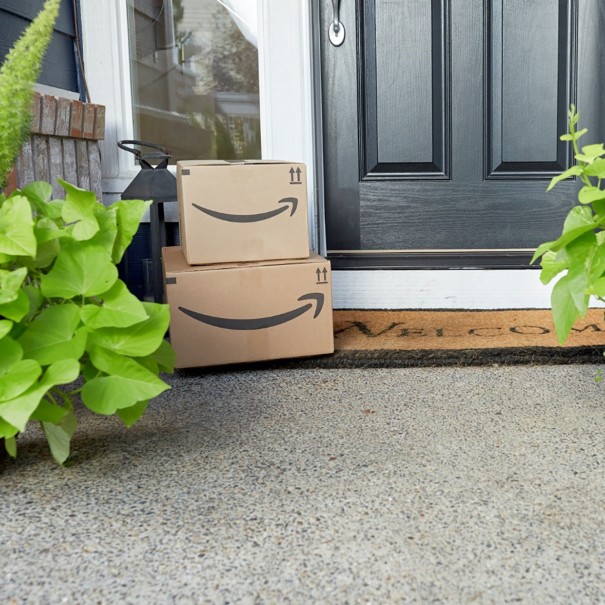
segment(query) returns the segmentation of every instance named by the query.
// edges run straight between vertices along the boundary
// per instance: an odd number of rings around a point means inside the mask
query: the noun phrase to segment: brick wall
[[[59,177],[79,187],[91,190],[102,200],[102,184],[101,159],[98,141],[104,139],[105,123],[105,106],[98,105],[36,93],[32,111],[33,116],[30,136],[24,144],[20,155],[16,163],[14,177],[16,186],[21,187],[34,180],[45,180],[52,183],[55,197],[63,197],[64,193],[57,181]]]

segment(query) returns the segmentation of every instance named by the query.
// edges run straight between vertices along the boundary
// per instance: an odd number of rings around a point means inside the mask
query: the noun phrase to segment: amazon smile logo
[[[239,319],[220,317],[203,314],[181,306],[178,308],[181,312],[202,323],[223,329],[234,330],[256,330],[274,327],[293,320],[301,316],[314,307],[313,319],[317,318],[322,310],[324,302],[324,295],[321,293],[309,293],[298,297],[298,302],[311,301],[287,312],[267,317],[246,319]]]
[[[197,204],[191,204],[198,210],[216,219],[229,222],[242,223],[258,222],[270,219],[287,211],[290,206],[290,216],[294,215],[296,211],[298,203],[297,198],[291,197],[287,197],[278,201],[278,207],[271,211],[261,213],[244,215],[245,214],[232,214],[220,212],[206,208]]]

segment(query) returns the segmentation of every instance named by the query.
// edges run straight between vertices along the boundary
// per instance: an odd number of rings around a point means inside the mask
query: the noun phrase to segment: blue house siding
[[[76,24],[74,12],[74,2],[70,0],[63,0],[53,36],[44,59],[42,71],[39,83],[70,91],[77,92],[81,91],[76,50]],[[43,6],[43,0],[0,0],[0,61],[2,61],[14,43]]]

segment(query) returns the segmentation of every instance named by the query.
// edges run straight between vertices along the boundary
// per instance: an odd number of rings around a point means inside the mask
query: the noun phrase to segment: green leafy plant
[[[54,23],[58,14],[61,0],[47,0],[42,10],[35,18],[9,52],[0,69],[0,192],[5,188],[7,177],[26,137],[28,136],[31,117],[32,91],[40,72],[44,54],[52,36]]]
[[[10,456],[16,456],[16,435],[24,430],[29,421],[39,421],[46,435],[53,456],[60,464],[68,458],[70,440],[76,428],[75,400],[79,397],[91,411],[104,415],[116,414],[130,427],[144,412],[149,400],[170,387],[158,377],[160,372],[174,370],[174,353],[164,338],[169,324],[169,311],[167,305],[139,301],[119,278],[116,266],[137,230],[141,217],[151,203],[135,200],[119,201],[106,207],[95,199],[94,194],[60,181],[66,191],[65,200],[52,200],[52,187],[46,182],[34,182],[0,202],[0,435]]]
[[[580,151],[578,142],[588,129],[577,130],[579,115],[572,104],[569,113],[569,133],[561,136],[561,140],[571,142],[577,163],[569,169],[551,180],[548,191],[565,178],[578,177],[583,184],[578,194],[579,205],[574,206],[565,219],[561,236],[554,241],[544,243],[537,248],[532,263],[541,258],[541,280],[545,285],[560,274],[565,273],[554,286],[551,299],[552,310],[558,342],[564,343],[577,319],[585,317],[591,296],[605,302],[605,191],[601,185],[605,175],[605,147],[601,144],[594,144],[582,147]]]
[[[29,129],[33,89],[58,11],[61,0],[47,0],[42,10],[10,52],[0,70],[0,441],[11,456],[17,456],[17,437],[32,420],[40,422],[54,458],[61,464],[68,458],[70,442],[77,425],[76,404],[79,399],[92,411],[104,415],[116,414],[130,427],[144,412],[149,400],[169,388],[158,374],[174,370],[174,353],[164,338],[169,322],[168,305],[140,302],[119,278],[117,266],[138,228],[141,218],[151,203],[138,200],[119,201],[107,207],[97,201],[94,194],[61,181],[66,193],[65,199],[52,199],[52,185],[35,181],[7,197],[1,193],[10,170]]]

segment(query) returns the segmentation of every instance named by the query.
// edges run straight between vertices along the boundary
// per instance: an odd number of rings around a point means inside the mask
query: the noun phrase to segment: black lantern
[[[177,200],[176,177],[168,170],[168,162],[171,157],[170,152],[157,144],[134,140],[124,140],[118,142],[118,147],[135,155],[140,166],[141,170],[120,197],[124,200],[134,199],[153,200],[150,208],[151,248],[151,282],[154,302],[163,302],[163,281],[161,261],[161,248],[166,245],[166,230],[163,204],[167,202],[173,202]],[[143,153],[135,147],[145,147],[155,149],[153,152]]]

